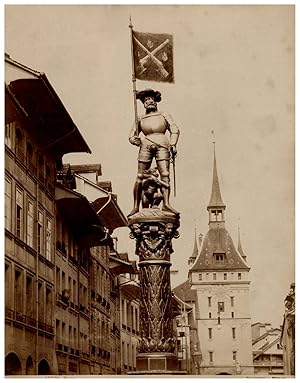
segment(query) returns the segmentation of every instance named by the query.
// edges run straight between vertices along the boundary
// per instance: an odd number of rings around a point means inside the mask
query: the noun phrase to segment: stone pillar
[[[171,242],[173,238],[178,238],[179,216],[172,213],[149,208],[143,210],[129,217],[129,227],[131,231],[130,237],[136,239],[136,253],[139,257],[140,302],[140,335],[136,365],[137,365],[137,373],[157,373],[161,374],[178,372],[178,359],[174,352],[176,345],[176,339],[172,324],[172,295],[170,283],[170,266],[171,268],[170,256],[173,251]]]

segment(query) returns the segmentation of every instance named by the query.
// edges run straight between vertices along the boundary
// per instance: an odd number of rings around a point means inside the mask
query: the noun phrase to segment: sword
[[[176,197],[176,182],[175,165],[175,157],[172,145],[170,149],[171,153],[171,159],[173,167],[173,177],[174,193],[174,197]]]

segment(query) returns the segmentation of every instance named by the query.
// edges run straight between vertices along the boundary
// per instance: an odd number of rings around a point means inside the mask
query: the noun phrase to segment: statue
[[[159,179],[159,173],[157,168],[152,168],[143,172],[142,191],[141,197],[142,203],[142,208],[158,208],[163,198],[161,191],[162,186],[168,189],[169,185]]]
[[[180,214],[175,209],[171,207],[169,202],[170,190],[170,177],[169,172],[170,164],[170,160],[175,158],[177,152],[176,147],[179,135],[179,130],[172,118],[168,113],[158,111],[156,103],[161,101],[161,92],[147,89],[143,91],[137,92],[136,96],[143,104],[145,109],[145,113],[138,121],[137,131],[135,125],[131,130],[129,136],[130,143],[140,147],[138,157],[138,169],[136,181],[134,187],[134,205],[133,209],[128,216],[129,217],[138,212],[142,197],[143,181],[147,172],[150,169],[153,158],[155,158],[157,167],[160,175],[160,187],[162,194],[163,205],[161,210],[170,212],[176,215]],[[167,130],[170,132],[170,141],[165,134]],[[145,135],[142,139],[138,136],[141,132]],[[157,202],[153,200],[152,205],[158,207]]]

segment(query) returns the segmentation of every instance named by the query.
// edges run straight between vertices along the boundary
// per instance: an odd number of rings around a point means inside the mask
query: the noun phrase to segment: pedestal
[[[175,354],[176,340],[175,331],[173,330],[172,295],[170,283],[170,266],[171,268],[170,256],[173,251],[171,242],[173,238],[178,238],[179,216],[172,213],[151,208],[152,209],[143,209],[139,212],[129,217],[129,227],[131,231],[131,238],[136,239],[136,253],[139,257],[140,303],[140,337],[138,347],[138,353],[136,363],[137,369],[136,374],[157,374],[180,373],[178,370],[178,359]]]

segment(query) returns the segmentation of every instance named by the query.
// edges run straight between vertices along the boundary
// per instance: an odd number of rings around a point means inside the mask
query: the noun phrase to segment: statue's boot
[[[142,182],[140,181],[136,181],[135,186],[134,184],[134,189],[133,193],[134,197],[134,206],[132,210],[128,215],[127,217],[129,217],[135,214],[139,211],[139,207],[141,199],[142,186]]]
[[[170,206],[169,201],[170,189],[168,188],[163,187],[162,189],[163,199],[163,205],[162,209],[163,211],[167,211],[172,213],[176,215],[179,215],[180,213]]]

